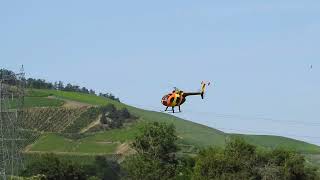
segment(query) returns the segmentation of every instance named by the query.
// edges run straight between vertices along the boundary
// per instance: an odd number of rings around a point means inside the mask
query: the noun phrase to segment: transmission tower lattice
[[[0,179],[7,180],[11,176],[16,176],[23,167],[22,157],[22,153],[24,145],[23,133],[22,132],[21,123],[23,119],[24,94],[25,82],[23,65],[20,70],[20,73],[16,74],[6,70],[0,68]]]

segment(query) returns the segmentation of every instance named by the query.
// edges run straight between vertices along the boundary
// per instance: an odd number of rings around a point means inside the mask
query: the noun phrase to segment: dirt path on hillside
[[[29,152],[32,147],[34,143],[27,145],[23,151],[24,152],[26,153]]]
[[[122,144],[117,147],[116,154],[120,155],[118,161],[120,163],[126,159],[124,158],[135,153],[135,151],[131,148],[130,147],[129,143],[124,143]]]
[[[128,143],[124,143],[119,146],[118,147],[116,151],[116,154],[126,154],[130,149],[130,147]]]
[[[46,98],[51,99],[56,99],[61,100],[65,102],[63,106],[64,107],[69,108],[73,108],[88,107],[92,107],[93,105],[85,103],[74,101],[60,98],[53,96],[49,96]]]
[[[95,126],[100,124],[100,120],[102,115],[99,115],[95,121],[91,123],[86,127],[81,130],[80,133],[83,133],[87,131],[91,128]]]

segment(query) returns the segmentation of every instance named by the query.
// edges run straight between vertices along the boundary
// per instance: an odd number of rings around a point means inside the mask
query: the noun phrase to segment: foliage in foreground
[[[70,179],[76,179],[83,180],[85,179],[85,175],[83,170],[81,166],[77,164],[75,164],[69,161],[63,161],[59,159],[59,158],[52,154],[47,154],[49,155],[46,155],[40,160],[35,161],[28,165],[27,167],[22,174],[23,176],[28,177],[33,176],[38,174],[42,174],[46,176],[46,179],[50,180],[57,179],[65,180]]]
[[[233,179],[245,180],[249,179],[278,180],[315,180],[319,179],[315,168],[307,167],[304,156],[293,152],[281,149],[277,149],[269,152],[257,152],[256,147],[247,143],[241,139],[234,139],[227,143],[225,149],[211,148],[203,150],[200,152],[196,160],[196,164],[194,170],[193,179],[197,180],[208,179],[218,179],[216,180]]]
[[[124,164],[125,169],[127,173],[129,179],[173,179],[176,175],[178,165],[178,161],[176,157],[176,153],[178,149],[176,142],[177,138],[174,126],[163,123],[154,122],[148,124],[142,129],[142,133],[136,137],[134,142],[132,144],[133,148],[137,153],[126,160]]]
[[[247,143],[242,139],[232,139],[226,143],[225,148],[217,148],[213,147],[201,150],[196,157],[191,157],[187,155],[181,154],[176,143],[178,138],[174,126],[164,123],[152,122],[145,125],[141,130],[140,134],[136,137],[131,146],[136,153],[126,158],[122,165],[123,169],[115,162],[111,163],[106,161],[106,157],[97,157],[92,165],[81,165],[64,160],[59,159],[53,155],[46,155],[42,159],[30,164],[27,168],[23,175],[27,177],[42,174],[46,176],[46,179],[80,179],[129,179],[136,180],[140,179],[151,180],[173,179],[186,180],[190,179],[197,180],[235,180],[245,180],[249,179],[258,180],[320,180],[317,169],[306,165],[306,161],[304,156],[294,152],[281,149],[277,149],[270,151],[258,151],[255,146]]]
[[[109,161],[105,157],[101,156],[97,156],[93,164],[82,165],[71,161],[59,159],[57,155],[52,154],[46,154],[41,158],[34,161],[30,163],[22,173],[22,176],[29,180],[33,179],[50,180],[68,180],[73,179],[82,180],[93,179],[98,180],[111,179],[116,180],[120,178],[120,167],[118,163]],[[37,175],[41,173],[41,176]]]
[[[127,174],[127,179],[146,179],[150,180],[171,179],[183,179],[206,180],[212,179],[221,180],[245,180],[249,179],[260,180],[316,180],[320,178],[317,174],[317,168],[307,167],[305,157],[294,152],[281,149],[276,149],[271,151],[263,152],[257,151],[256,147],[247,143],[242,139],[233,139],[226,143],[225,149],[219,148],[208,148],[200,151],[195,159],[186,156],[178,157],[178,149],[176,144],[177,138],[174,126],[156,122],[147,124],[140,135],[136,137],[134,142],[132,143],[132,147],[137,153],[128,158],[124,164]]]

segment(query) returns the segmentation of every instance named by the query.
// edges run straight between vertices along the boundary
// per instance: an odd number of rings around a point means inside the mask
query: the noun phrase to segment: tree
[[[59,89],[58,82],[55,81],[53,87],[53,89],[58,90]]]
[[[176,172],[177,172],[176,175],[175,180],[190,180],[193,174],[193,169],[195,165],[195,159],[191,156],[193,155],[182,155],[178,156],[178,164]]]
[[[117,111],[114,105],[113,104],[109,104],[105,106],[103,106],[100,108],[101,114],[100,122],[103,124],[108,124],[110,128],[113,128],[113,126],[112,122],[109,122],[107,118],[107,114],[108,115],[111,113],[113,113]]]
[[[95,91],[91,89],[90,88],[89,94],[96,95]]]
[[[196,161],[196,165],[195,165],[193,178],[194,180],[211,179],[217,180],[238,179],[240,180],[245,179],[249,179],[245,173],[241,172],[241,168],[239,164],[234,159],[230,158],[227,157],[222,149],[214,148],[210,148],[208,149],[202,150],[199,154]]]
[[[143,180],[141,179],[150,180],[159,180],[164,179],[162,180],[168,179],[172,179],[173,175],[170,175],[166,174],[166,170],[168,169],[171,171],[170,169],[165,166],[167,165],[161,163],[159,160],[155,159],[151,159],[142,155],[143,154],[137,154],[129,157],[128,157],[124,163],[124,167],[126,171],[128,180],[129,179],[136,180]]]
[[[102,180],[108,180],[110,179],[115,180],[120,179],[121,173],[120,165],[115,161],[108,160],[105,156],[96,156],[93,164],[86,167],[85,170],[89,176],[93,179],[94,177]]]
[[[135,150],[140,154],[144,154],[143,155],[154,159],[158,159],[165,162],[174,162],[175,160],[174,153],[177,152],[178,148],[176,144],[177,137],[174,125],[172,124],[169,125],[164,123],[152,122],[154,123],[148,123],[144,126],[142,130],[142,134],[141,134],[135,138],[135,140],[132,145]]]
[[[29,78],[22,81],[26,81],[26,86],[27,88],[44,89],[51,89],[69,91],[76,92],[80,92],[88,94],[96,95],[94,90],[91,89],[89,90],[85,87],[80,88],[80,86],[68,83],[65,88],[64,85],[62,81],[52,83],[47,81],[43,79],[39,79]],[[18,81],[14,72],[9,70],[4,69],[0,69],[0,77],[5,76],[9,76],[13,78],[5,82],[8,84],[11,85],[16,85],[16,84]],[[120,102],[119,98],[117,98],[113,95],[108,93],[103,95],[106,96],[106,97]]]
[[[64,90],[64,85],[62,81],[59,81],[58,84],[58,90]]]
[[[101,111],[105,113],[110,112],[116,112],[117,110],[115,106],[112,104],[110,103],[106,105],[101,107]]]
[[[99,93],[99,96],[104,97],[109,99],[114,100],[118,102],[120,102],[120,99],[115,97],[112,93],[108,93],[102,94],[104,93]]]
[[[87,177],[84,172],[81,166],[77,164],[75,164],[69,161],[60,160],[56,155],[50,154],[45,154],[42,159],[38,159],[29,164],[23,172],[22,174],[27,177],[36,175],[41,174],[41,175],[45,175],[46,179],[51,180],[59,179],[60,180],[67,180],[72,179],[85,180]]]
[[[220,179],[224,180],[231,179],[236,179],[243,180],[247,179],[268,180],[306,180],[308,179],[315,180],[320,178],[317,174],[317,169],[307,167],[305,164],[305,160],[303,156],[297,153],[290,151],[277,149],[270,152],[257,152],[256,147],[245,142],[243,139],[235,138],[228,142],[227,143],[225,149],[210,148],[202,150],[197,157],[193,175],[193,179]]]
[[[0,69],[0,78],[5,78],[6,80],[6,77],[11,77],[10,80],[7,80],[6,83],[10,85],[15,85],[17,79],[15,73],[12,71],[5,69]]]
[[[141,130],[141,134],[137,136],[132,144],[133,149],[138,153],[132,156],[126,160],[124,165],[130,179],[173,179],[176,175],[176,171],[178,163],[176,156],[176,153],[178,149],[176,142],[177,138],[175,128],[172,124],[168,125],[164,123],[152,122],[154,123],[147,123]]]
[[[131,115],[127,109],[126,108],[122,108],[124,109],[121,109],[119,113],[120,113],[120,117],[123,119],[127,119],[131,117]]]
[[[102,112],[100,120],[101,125],[102,124],[108,124],[108,122],[107,117],[105,112]]]
[[[81,89],[82,94],[83,93],[89,94],[89,90],[87,88],[83,87]]]
[[[305,163],[306,163],[304,156],[292,151],[290,151],[283,149],[276,149],[267,154],[267,156],[269,159],[268,163],[278,167],[283,178],[283,179],[298,180],[316,179],[320,179],[320,178],[317,174],[317,169],[312,167],[307,167]]]
[[[117,110],[113,104],[109,104],[100,108],[102,113],[100,120],[100,121],[102,124],[106,124],[111,128],[118,128],[122,127],[125,120],[130,118],[132,116],[126,108],[120,109],[122,110]]]
[[[46,82],[46,81],[42,79],[38,79],[28,78],[26,81],[26,86],[29,88],[44,89],[54,89],[54,84],[50,83],[51,82]]]

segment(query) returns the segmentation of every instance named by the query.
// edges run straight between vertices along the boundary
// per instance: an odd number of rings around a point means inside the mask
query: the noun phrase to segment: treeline
[[[181,153],[177,144],[178,137],[174,126],[163,123],[154,122],[146,124],[130,146],[137,152],[129,156],[120,164],[108,164],[102,158],[96,160],[95,165],[89,166],[93,168],[78,167],[79,165],[60,161],[48,158],[43,159],[43,162],[39,162],[29,165],[25,171],[25,176],[31,176],[41,174],[45,176],[47,180],[56,179],[93,179],[98,180],[111,179],[150,180],[235,180],[320,180],[318,168],[314,167],[307,163],[303,155],[283,149],[265,150],[257,150],[257,147],[247,143],[242,139],[232,139],[227,142],[225,148],[212,147],[201,150],[197,155],[189,155]]]
[[[26,88],[44,89],[57,90],[74,92],[78,92],[88,94],[97,95],[95,91],[92,89],[88,89],[90,88],[83,87],[69,83],[65,84],[61,81],[57,81],[53,83],[51,82],[47,82],[47,81],[43,79],[27,78],[29,79],[24,79]],[[14,85],[19,81],[16,76],[14,72],[6,69],[0,69],[0,78],[5,77],[9,77],[13,78],[11,80],[7,81],[7,84]],[[99,96],[110,99],[120,102],[120,99],[116,97],[111,93],[99,93]]]
[[[104,93],[106,94],[102,93],[99,93],[99,96],[102,97],[114,100],[118,102],[120,102],[120,99],[116,97],[111,93]]]
[[[5,82],[10,85],[14,85],[18,82],[16,82],[17,78],[15,73],[12,71],[5,69],[0,69],[0,79],[9,79],[11,80],[6,80]]]
[[[27,88],[44,89],[48,89],[65,91],[78,92],[83,93],[96,95],[96,93],[93,89],[89,89],[85,87],[81,87],[77,85],[74,85],[70,83],[66,84],[66,85],[61,81],[53,82],[55,83],[47,82],[46,80],[40,79],[39,79],[30,78],[26,79],[26,86]]]

